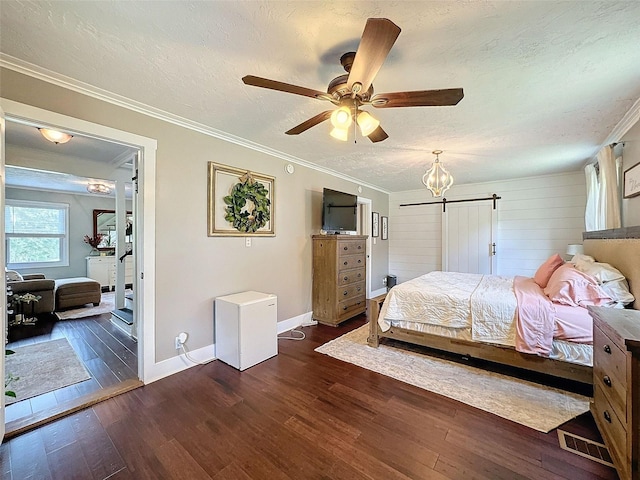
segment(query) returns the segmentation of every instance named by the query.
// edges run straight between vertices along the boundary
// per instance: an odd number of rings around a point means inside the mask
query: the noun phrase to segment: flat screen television
[[[323,193],[323,214],[322,219],[323,225],[322,229],[330,234],[351,233],[357,231],[357,196],[355,195],[324,188]]]

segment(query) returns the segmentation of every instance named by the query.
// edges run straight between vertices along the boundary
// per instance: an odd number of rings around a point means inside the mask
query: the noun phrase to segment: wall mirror
[[[94,237],[101,233],[103,236],[101,243],[97,246],[98,250],[115,250],[117,240],[116,221],[116,216],[114,210],[93,209],[93,231]],[[128,211],[127,216],[125,235],[125,243],[131,243],[133,238],[133,219],[132,212]]]

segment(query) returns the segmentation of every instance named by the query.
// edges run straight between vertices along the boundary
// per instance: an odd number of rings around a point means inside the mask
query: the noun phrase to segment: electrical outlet
[[[383,287],[384,286],[388,285],[387,284],[387,278],[385,275],[382,280]]]
[[[175,338],[175,346],[176,350],[180,350],[182,346],[186,341],[188,336],[186,332],[182,332],[177,336]]]
[[[251,239],[250,237],[246,237],[245,240],[245,246],[247,247],[251,247],[252,241],[251,243]]]

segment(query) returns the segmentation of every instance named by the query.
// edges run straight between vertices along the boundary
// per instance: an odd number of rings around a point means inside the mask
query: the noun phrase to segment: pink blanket
[[[554,338],[582,343],[592,343],[592,320],[586,309],[582,307],[572,307],[551,302],[540,287],[531,278],[516,276],[514,280],[514,289],[518,304],[518,321],[516,327],[516,351],[548,357],[552,348],[552,342]]]

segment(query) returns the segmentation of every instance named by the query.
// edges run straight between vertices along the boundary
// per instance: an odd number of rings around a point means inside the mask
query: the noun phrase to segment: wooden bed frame
[[[587,384],[593,384],[593,371],[592,367],[517,352],[514,348],[445,337],[409,330],[392,326],[388,331],[382,332],[377,321],[381,306],[386,295],[382,295],[369,301],[368,309],[369,327],[368,345],[378,347],[381,338],[388,338],[475,358],[520,368]],[[628,280],[631,292],[636,298],[633,308],[640,309],[640,226],[627,229],[608,230],[597,232],[586,232],[583,236],[585,254],[593,256],[598,262],[609,263],[621,271]]]

